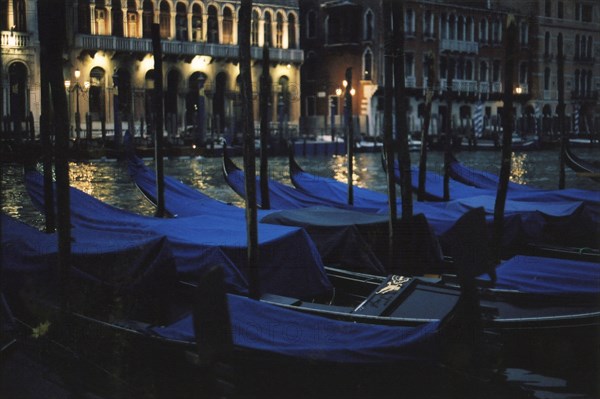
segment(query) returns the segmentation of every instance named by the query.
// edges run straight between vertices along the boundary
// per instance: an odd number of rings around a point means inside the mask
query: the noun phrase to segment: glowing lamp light
[[[337,88],[335,91],[335,92],[337,96],[341,96],[342,92],[342,89],[341,88]]]
[[[345,80],[343,80],[342,84],[344,88],[346,88],[348,84],[349,83]]]
[[[353,87],[350,91],[351,96],[354,96],[356,92],[354,88]]]
[[[69,89],[71,85],[71,81],[69,80],[65,80],[64,82],[65,88],[68,90]]]
[[[77,68],[74,72],[74,75],[76,79],[79,79],[81,74],[81,71],[78,69]]]

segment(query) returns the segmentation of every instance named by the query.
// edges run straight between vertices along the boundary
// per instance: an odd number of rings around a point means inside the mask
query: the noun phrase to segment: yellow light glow
[[[66,89],[69,89],[71,85],[71,81],[69,80],[65,80],[64,83]]]
[[[75,79],[79,79],[81,74],[81,71],[78,69],[77,68],[74,72]]]
[[[342,84],[344,88],[346,88],[348,84],[347,80],[343,80]]]
[[[342,94],[342,90],[341,88],[337,88],[335,92],[337,96],[340,96]]]
[[[201,55],[197,55],[192,59],[191,64],[192,68],[195,69],[199,69],[203,68],[210,63],[212,59],[211,58],[210,56]]]
[[[356,92],[354,88],[353,87],[350,91],[351,96],[354,96]]]

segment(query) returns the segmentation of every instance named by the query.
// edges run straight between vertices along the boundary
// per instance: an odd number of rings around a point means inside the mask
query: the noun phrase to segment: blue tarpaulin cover
[[[245,292],[247,288],[246,276],[248,271],[247,260],[247,241],[245,221],[219,216],[200,216],[171,219],[162,219],[137,215],[108,205],[75,188],[71,188],[71,222],[76,227],[72,232],[76,240],[81,229],[105,232],[126,234],[131,237],[146,237],[150,235],[164,236],[168,238],[177,263],[177,269],[182,279],[194,282],[205,268],[215,264],[222,265],[225,271],[226,283],[229,289],[238,292]],[[306,232],[300,228],[263,224],[259,224],[259,268],[261,292],[300,297],[309,297],[326,293],[332,289],[328,279],[320,256],[314,244]],[[38,172],[28,172],[25,177],[27,189],[34,203],[40,210],[44,209],[43,178]]]
[[[512,195],[505,201],[503,241],[505,245],[522,242],[549,243],[565,245],[590,246],[597,247],[600,230],[600,204],[597,200],[597,193],[592,191],[570,189],[572,190],[543,190],[523,191],[521,196]],[[478,189],[452,180],[451,193],[454,188],[464,194],[455,199],[447,202],[413,202],[414,214],[423,213],[438,236],[442,236],[465,211],[482,206],[486,212],[486,218],[491,228],[497,191]],[[315,176],[303,171],[294,171],[291,175],[294,185],[304,192],[311,192],[313,196],[327,198],[340,198],[347,194],[347,184],[328,178]],[[378,203],[384,207],[387,200],[385,195],[362,188],[354,192],[355,203],[374,206]],[[443,198],[443,177],[433,172],[427,172],[427,191],[437,200]],[[418,184],[418,174],[413,170],[413,185]],[[447,237],[445,241],[451,244],[452,240]],[[387,205],[380,210],[387,211]],[[396,172],[398,179],[398,168]]]
[[[241,348],[314,361],[357,363],[412,361],[434,362],[439,359],[440,342],[439,322],[427,323],[417,327],[395,327],[338,321],[301,313],[243,297],[229,294],[228,301],[234,344]],[[76,235],[72,245],[71,265],[74,278],[72,283],[111,287],[120,295],[130,292],[140,306],[140,297],[151,295],[156,298],[162,290],[165,295],[171,294],[174,286],[167,286],[176,281],[175,267],[168,240],[158,237],[137,238],[124,235],[117,241],[114,235],[95,230]],[[58,271],[57,262],[57,234],[45,234],[6,215],[2,215],[2,259],[4,267],[2,285],[4,291],[17,296],[20,289],[35,287],[44,290],[56,288]],[[162,337],[194,343],[195,337],[192,316],[188,314],[176,322],[165,326],[148,327],[150,332]],[[88,300],[103,303],[95,296]]]
[[[315,361],[354,363],[364,363],[410,361],[437,361],[440,347],[438,328],[440,322],[432,322],[416,327],[403,327],[376,325],[338,321],[301,313],[233,295],[228,296],[234,346],[277,353],[281,355]],[[189,316],[170,326],[153,328],[153,332],[172,339],[187,340],[194,340],[192,318]]]
[[[84,230],[74,235],[71,244],[70,266],[72,283],[70,287],[73,292],[83,293],[82,301],[101,304],[102,300],[118,294],[122,299],[121,305],[129,304],[130,310],[145,313],[154,311],[151,307],[158,306],[171,293],[177,280],[176,268],[172,253],[165,238],[157,236],[133,236]],[[24,288],[30,290],[34,287],[42,292],[56,290],[59,273],[58,266],[58,243],[56,234],[47,234],[2,213],[2,260],[3,268],[2,289],[15,299],[18,295],[18,291]],[[101,308],[107,307],[105,302]]]
[[[305,229],[315,243],[323,260],[327,264],[341,264],[350,270],[382,274],[384,270],[383,265],[365,240],[358,228],[356,219],[350,223],[345,219],[317,219],[318,224],[310,215],[315,215],[314,207],[295,210],[291,210],[305,216],[303,221],[297,221],[279,218],[284,211],[258,209],[258,218],[261,223],[266,223],[301,227]],[[171,177],[165,176],[165,188],[164,192],[166,209],[170,214],[179,216],[218,215],[244,221],[245,215],[245,210],[219,201]],[[156,175],[138,158],[131,155],[129,165],[130,175],[136,184],[152,202],[156,204]],[[336,208],[316,207],[324,213],[326,208],[334,211],[345,212]],[[362,216],[362,213],[352,212]]]
[[[591,262],[529,256],[518,255],[500,264],[496,269],[497,277],[496,288],[516,290],[526,292],[550,294],[559,294],[580,293],[600,295],[600,264],[596,262]],[[490,279],[484,275],[483,279]]]

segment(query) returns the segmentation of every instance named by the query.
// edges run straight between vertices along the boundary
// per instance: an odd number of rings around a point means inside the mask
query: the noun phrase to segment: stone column
[[[264,28],[265,22],[263,18],[260,18],[259,20],[258,39],[258,47],[261,47],[261,49],[264,45]]]
[[[169,39],[172,40],[176,37],[176,13],[175,11],[171,11],[170,14],[170,34]]]
[[[123,36],[126,37],[135,37],[135,32],[129,33],[129,28],[127,8],[122,8],[122,16],[123,32]]]
[[[218,15],[218,43],[221,44],[223,43],[223,15]]]
[[[110,6],[105,6],[106,10],[106,24],[105,28],[106,28],[105,34],[109,36],[113,35],[112,34],[112,7]]]
[[[232,36],[232,44],[237,45],[239,45],[238,34],[238,20],[237,13],[234,13],[233,19]]]
[[[94,35],[96,34],[96,27],[95,8],[95,4],[90,3],[90,32],[93,36]]]
[[[143,36],[143,11],[142,9],[138,9],[137,14],[138,21],[137,22],[137,38],[142,38]]]
[[[283,22],[282,30],[283,28],[282,43],[282,48],[285,49],[289,48],[289,24],[286,19],[286,21]]]
[[[192,19],[192,15],[193,15],[191,11],[188,11],[187,16],[187,41],[192,42],[194,38],[193,37],[193,33]]]

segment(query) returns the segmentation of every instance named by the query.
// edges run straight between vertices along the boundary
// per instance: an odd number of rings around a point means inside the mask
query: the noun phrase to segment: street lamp
[[[81,75],[80,69],[75,69],[74,74],[75,79],[74,83],[69,80],[64,80],[65,87],[68,92],[75,92],[76,96],[76,108],[75,117],[76,137],[79,141],[81,133],[80,114],[79,98],[79,94],[85,94],[89,90],[90,84],[89,80],[84,82],[83,86],[79,83],[79,79]]]

